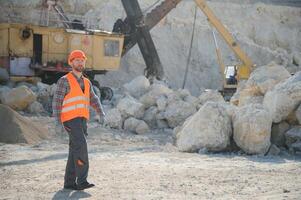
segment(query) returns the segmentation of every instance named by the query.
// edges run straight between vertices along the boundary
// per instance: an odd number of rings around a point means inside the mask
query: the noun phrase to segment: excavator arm
[[[122,55],[125,55],[137,42],[141,51],[147,66],[146,71],[149,71],[153,75],[157,77],[163,77],[163,71],[162,66],[149,32],[152,28],[174,8],[182,1],[180,0],[163,0],[156,4],[150,12],[142,13],[137,0],[122,0],[123,5],[128,17],[123,20],[119,19],[114,25],[113,32],[117,32],[125,34],[125,41]],[[215,15],[206,2],[206,0],[193,0],[206,16],[209,22],[219,33],[237,57],[241,60],[242,64],[238,66],[238,80],[248,78],[254,65],[250,59],[240,47],[231,34]],[[220,53],[218,49],[218,60],[221,67],[222,74],[224,74],[224,65],[222,65]]]
[[[231,34],[219,20],[215,15],[211,9],[210,9],[205,0],[195,0],[195,1],[198,6],[206,16],[210,24],[214,26],[231,49],[235,54],[241,61],[242,65],[238,66],[238,79],[248,79],[250,74],[251,69],[255,66],[254,65],[250,59],[246,54],[240,47]]]

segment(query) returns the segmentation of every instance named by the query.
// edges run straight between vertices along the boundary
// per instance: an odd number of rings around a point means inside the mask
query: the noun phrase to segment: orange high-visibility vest
[[[79,117],[83,117],[87,119],[88,121],[89,117],[90,95],[90,86],[88,78],[84,78],[84,93],[82,90],[78,82],[72,73],[71,72],[66,75],[69,84],[70,90],[69,92],[65,97],[63,101],[61,113],[61,122],[63,122]]]

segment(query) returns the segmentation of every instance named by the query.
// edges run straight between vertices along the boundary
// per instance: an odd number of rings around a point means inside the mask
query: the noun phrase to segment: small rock
[[[129,117],[139,118],[139,119],[143,117],[144,113],[144,105],[139,102],[139,101],[134,98],[130,96],[126,96],[125,98],[121,99],[117,105],[118,110],[120,111],[123,117],[126,117],[124,118],[131,116]]]
[[[157,106],[159,111],[164,111],[166,109],[167,103],[167,98],[163,95],[159,97],[156,102]]]
[[[143,103],[146,108],[148,108],[155,105],[156,103],[157,98],[158,98],[162,95],[166,95],[173,92],[173,91],[166,86],[161,84],[154,84],[150,86],[149,91],[140,98],[139,101]]]
[[[132,117],[131,117],[127,119],[126,119],[124,123],[124,129],[127,130],[134,132],[138,134],[143,134],[149,131],[149,127],[148,126],[143,120],[139,120]]]
[[[24,86],[20,86],[11,90],[4,98],[3,100],[3,104],[5,104],[16,110],[24,110],[25,108],[36,100],[36,96],[28,87]]]
[[[151,128],[155,128],[157,126],[156,119],[156,115],[158,112],[158,108],[154,106],[153,106],[149,108],[145,111],[143,119]]]
[[[225,102],[225,101],[223,97],[218,91],[214,90],[205,90],[205,92],[204,92],[198,97],[199,99],[199,103],[202,105],[206,103],[207,101],[218,102]]]
[[[123,86],[131,95],[132,96],[137,98],[144,94],[149,88],[150,87],[150,83],[148,79],[144,76],[138,76],[130,82],[126,84],[123,85]]]
[[[192,115],[197,111],[194,105],[193,105],[181,100],[182,101],[176,101],[168,105],[164,114],[164,118],[168,121],[168,125],[172,128],[182,124],[188,117]]]
[[[148,132],[150,130],[148,125],[142,120],[141,120],[137,127],[136,126],[135,132],[140,135],[140,134],[144,134]]]
[[[276,156],[280,154],[281,150],[275,145],[273,143],[270,147],[268,154],[268,155],[272,156]]]
[[[111,109],[106,112],[106,117],[105,115],[106,120],[105,124],[112,128],[114,128],[121,129],[122,125],[122,117],[120,111],[116,108],[112,108],[114,109]]]
[[[28,108],[29,113],[36,114],[40,114],[45,112],[45,111],[42,104],[36,101],[32,103],[28,106],[27,110]]]
[[[300,142],[301,140],[301,128],[300,126],[296,126],[292,128],[285,133],[286,144],[289,148],[293,143]]]
[[[271,142],[276,145],[280,147],[285,145],[285,138],[284,134],[290,129],[290,125],[289,124],[285,122],[282,122],[277,124],[273,123],[271,133]]]

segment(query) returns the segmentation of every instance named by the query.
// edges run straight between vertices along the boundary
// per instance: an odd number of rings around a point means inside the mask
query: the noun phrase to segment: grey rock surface
[[[245,152],[249,154],[265,154],[268,150],[270,146],[272,119],[268,111],[265,110],[261,105],[257,104],[253,104],[242,107],[240,107],[234,116],[233,121],[234,136],[234,140],[238,147],[239,147]]]
[[[121,99],[117,105],[117,107],[121,113],[124,118],[131,116],[131,117],[138,118],[142,118],[144,114],[144,105],[141,103],[136,99],[130,96],[126,96],[125,98]]]
[[[271,134],[271,142],[276,145],[280,147],[285,145],[285,133],[290,129],[290,125],[286,122],[280,122],[282,123],[274,124],[272,125]]]
[[[106,124],[110,127],[112,128],[121,129],[122,127],[123,120],[120,112],[117,108],[112,108],[114,109],[111,109],[107,111],[106,112],[106,117],[105,115],[106,120]]]
[[[148,79],[144,76],[138,76],[135,78],[130,82],[123,85],[123,86],[130,94],[132,96],[136,98],[140,97],[142,95],[147,91],[150,86],[150,83]]]
[[[222,104],[215,102],[208,102],[203,106],[201,107],[199,111],[189,118],[188,118],[180,129],[178,128],[176,136],[177,138],[176,143],[180,151],[189,152],[196,152],[200,149],[205,148],[211,151],[221,151],[225,149],[230,143],[230,136],[232,135],[231,120]]]
[[[296,74],[288,79],[276,85],[273,90],[267,92],[264,98],[263,104],[266,109],[270,112],[274,123],[278,123],[286,119],[290,113],[294,111],[300,103],[301,101],[301,71]]]
[[[16,110],[24,110],[25,108],[36,100],[36,96],[28,87],[24,86],[20,86],[20,87],[15,88],[8,92],[6,96],[3,99],[3,104],[7,105]]]

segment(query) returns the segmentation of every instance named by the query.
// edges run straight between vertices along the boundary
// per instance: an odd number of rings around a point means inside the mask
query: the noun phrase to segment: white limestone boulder
[[[245,105],[254,104],[262,104],[264,96],[257,92],[255,88],[247,88],[241,91],[240,90],[239,101],[238,106],[241,107]]]
[[[296,74],[288,79],[276,85],[273,90],[268,91],[265,96],[263,102],[264,108],[268,110],[271,114],[274,123],[278,123],[284,120],[288,117],[290,113],[294,111],[300,103],[301,101],[301,71]]]
[[[238,85],[237,88],[236,92],[233,95],[230,100],[230,102],[233,106],[234,105],[238,106],[239,104],[240,92],[244,90],[246,86],[246,82],[248,81],[245,80],[241,80]]]
[[[262,105],[256,104],[251,104],[240,108],[236,112],[233,118],[234,140],[238,147],[248,154],[265,154],[268,150],[270,146],[272,120],[269,112],[264,109]]]
[[[144,94],[149,88],[150,87],[150,83],[148,79],[144,76],[139,76],[135,78],[130,82],[123,85],[123,86],[127,92],[129,92],[131,96],[137,98]]]
[[[164,111],[166,108],[167,104],[168,100],[167,102],[167,97],[165,95],[162,95],[156,100],[156,104],[159,111]]]
[[[173,128],[177,126],[182,125],[186,119],[197,111],[194,105],[186,102],[184,101],[175,101],[169,104],[168,105],[164,113],[164,118],[167,120],[169,127]]]
[[[127,119],[126,119],[124,123],[124,129],[130,131],[131,131],[138,134],[144,134],[148,132],[149,131],[149,127],[148,126],[143,120],[139,120],[132,117],[131,117]]]
[[[295,126],[290,129],[285,133],[286,145],[289,147],[291,147],[292,144],[299,142],[301,142],[301,127],[299,126]]]
[[[263,95],[268,91],[272,89],[278,83],[292,76],[290,74],[284,66],[278,65],[273,62],[269,64],[264,66],[258,67],[252,72],[246,84],[246,88],[251,88],[256,91],[261,93]]]
[[[166,86],[162,84],[152,84],[150,87],[148,92],[141,97],[140,97],[139,101],[144,104],[145,107],[148,108],[155,105],[158,98],[162,95],[166,95],[173,92],[173,91]]]
[[[123,121],[122,116],[120,112],[117,108],[112,108],[114,109],[108,109],[110,110],[106,111],[106,117],[105,115],[106,121],[105,120],[106,125],[107,125],[112,128],[121,129],[122,127],[122,125]]]
[[[119,110],[124,118],[131,117],[137,118],[139,119],[143,117],[144,113],[144,105],[134,98],[130,96],[126,96],[125,98],[121,99],[117,105],[118,110]]]
[[[6,96],[3,98],[3,102],[2,103],[9,106],[15,110],[24,110],[29,105],[35,101],[36,101],[36,96],[28,87],[24,86],[20,86],[20,87],[15,88],[8,92]]]
[[[56,85],[55,84],[51,85],[43,84],[45,83],[38,82],[37,85],[38,90],[37,94],[37,98],[38,102],[39,102],[43,105],[44,109],[48,112],[52,112],[52,100],[56,87]]]
[[[225,150],[230,143],[230,138],[232,134],[231,120],[227,113],[224,105],[220,103],[216,102],[208,102],[200,108],[200,110],[185,121],[182,127],[177,129],[176,142],[177,146],[180,151],[189,152],[196,152],[200,149],[204,148],[210,151],[220,151]]]
[[[42,104],[37,101],[34,101],[34,102],[30,104],[27,108],[28,112],[34,114],[40,114],[45,112],[45,110]]]
[[[199,99],[199,103],[202,105],[204,105],[207,101],[218,102],[224,103],[225,101],[223,97],[218,91],[214,90],[206,90],[198,97]]]
[[[185,97],[184,96],[184,101],[195,106],[196,107],[197,107],[199,103],[199,99],[197,97],[190,95]]]
[[[156,116],[158,112],[158,108],[154,106],[153,106],[149,108],[145,111],[143,119],[149,126],[149,127],[154,128],[156,128],[157,124],[157,121]]]

